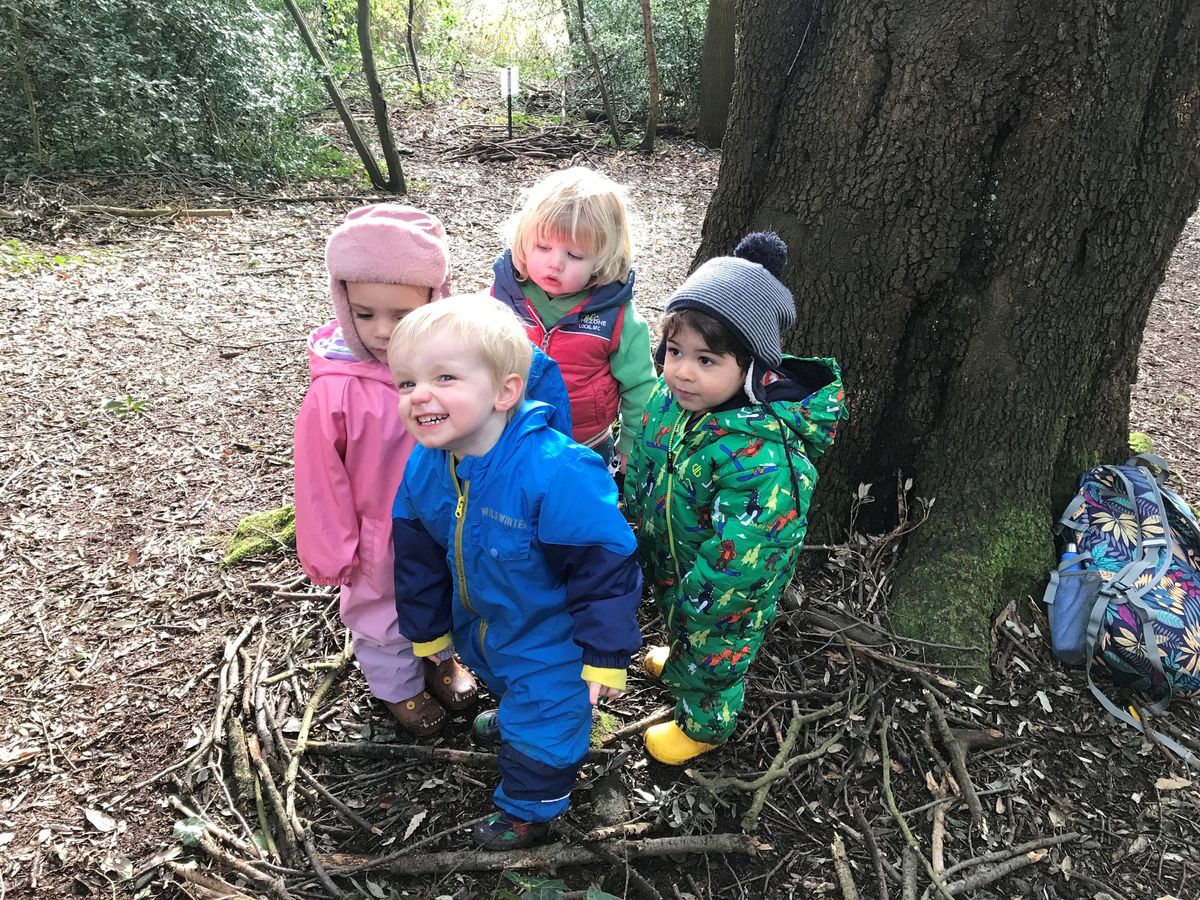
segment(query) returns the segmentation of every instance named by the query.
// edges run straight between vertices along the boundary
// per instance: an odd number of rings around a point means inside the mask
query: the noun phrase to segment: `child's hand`
[[[435,665],[439,665],[443,660],[449,656],[451,651],[440,651],[429,655],[425,658],[431,661]]]
[[[626,474],[628,458],[628,454],[618,453],[617,456],[619,461],[618,466],[618,470],[622,475]]]
[[[594,681],[587,681],[589,693],[589,698],[591,705],[595,706],[601,697],[612,699],[619,698],[623,693],[623,691],[602,684]]]

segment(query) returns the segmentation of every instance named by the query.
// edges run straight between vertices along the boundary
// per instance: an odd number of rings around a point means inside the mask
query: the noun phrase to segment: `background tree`
[[[423,79],[414,38],[415,0],[409,0],[407,10],[405,32],[406,43],[417,86],[419,100],[424,103],[425,99]]]
[[[648,0],[653,26],[653,51],[660,98],[656,119],[657,135],[667,126],[695,127],[699,95],[699,65],[707,0]],[[648,118],[649,70],[642,0],[588,0],[586,6],[588,33],[619,122]],[[578,34],[578,17],[574,0],[562,0],[573,9],[566,21],[573,37],[568,48],[571,75],[565,83],[567,106],[583,116],[602,105],[586,46]]]
[[[402,194],[406,192],[405,182],[394,140],[387,105],[376,69],[371,31],[371,9],[370,0],[357,0],[357,33],[364,73],[370,95],[377,133],[388,171],[388,180],[383,184],[378,186],[389,191]],[[420,74],[417,68],[417,78],[420,85]],[[413,57],[416,70],[415,51]]]
[[[995,606],[1032,588],[1052,560],[1050,525],[1085,467],[1126,455],[1130,388],[1149,306],[1177,237],[1196,205],[1200,175],[1200,6],[1188,0],[1052,0],[1036,7],[1016,0],[966,5],[950,0],[855,0],[842,4],[745,0],[742,11],[736,97],[698,259],[727,251],[745,230],[774,227],[793,248],[788,280],[798,299],[801,320],[788,338],[792,352],[840,357],[854,418],[824,472],[817,532],[843,522],[853,484],[872,481],[888,494],[898,471],[916,478],[916,493],[937,499],[928,522],[911,536],[895,578],[892,612],[899,629],[914,636],[985,647]]]
[[[584,4],[584,0],[577,0],[578,22],[578,31],[594,74],[602,99],[605,115],[608,122],[613,139],[615,148],[620,149],[622,141],[614,105],[611,99],[599,58],[589,32]]]
[[[720,148],[728,119],[735,65],[735,13],[734,0],[709,0],[700,65],[700,95],[697,137],[707,147]],[[778,20],[764,23],[764,27],[778,28]]]
[[[653,151],[658,116],[659,94],[658,74],[655,52],[655,42],[650,0],[641,0],[641,6],[647,61],[648,101],[647,120],[640,149],[648,153]]]
[[[378,132],[388,168],[388,176],[384,176],[333,74],[333,69],[326,55],[314,38],[302,11],[294,0],[283,0],[302,38],[318,67],[319,75],[373,186],[378,189],[405,193],[404,179],[392,139],[386,104],[374,65],[374,56],[370,36],[370,19],[369,0],[356,0],[356,25],[363,67],[371,97]]]

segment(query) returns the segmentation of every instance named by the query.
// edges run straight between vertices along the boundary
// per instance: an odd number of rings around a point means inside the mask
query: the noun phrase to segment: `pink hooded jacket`
[[[336,319],[310,334],[307,353],[312,382],[297,415],[294,450],[297,547],[303,569],[315,584],[342,585],[340,612],[342,621],[354,632],[382,641],[397,617],[394,599],[391,506],[415,441],[408,434],[397,413],[398,394],[386,363],[324,358],[315,349],[316,342],[329,339],[338,325]]]

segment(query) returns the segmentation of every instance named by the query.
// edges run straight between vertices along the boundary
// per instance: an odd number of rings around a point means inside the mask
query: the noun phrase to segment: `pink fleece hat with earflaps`
[[[435,215],[404,205],[384,203],[360,208],[350,212],[343,223],[330,236],[326,250],[326,263],[330,278],[330,292],[333,305],[346,345],[355,356],[364,361],[376,359],[359,339],[350,307],[346,281],[413,285],[431,287],[433,301],[450,295],[451,275],[445,232],[441,222]]]

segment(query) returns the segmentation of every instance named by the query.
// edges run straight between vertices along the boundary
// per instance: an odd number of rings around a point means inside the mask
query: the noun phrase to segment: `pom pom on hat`
[[[757,232],[746,235],[738,244],[733,256],[714,257],[698,267],[671,297],[666,306],[666,312],[690,308],[709,315],[731,331],[742,343],[758,363],[767,368],[777,367],[783,359],[779,333],[791,326],[797,317],[792,293],[779,280],[788,259],[788,246],[774,232]]]
[[[788,249],[786,244],[775,232],[755,232],[747,235],[741,239],[733,252],[733,256],[761,265],[777,279],[781,278],[788,261]]]
[[[375,358],[359,340],[350,307],[346,286],[347,281],[412,285],[429,287],[434,301],[450,294],[450,266],[445,232],[441,221],[434,215],[405,205],[384,203],[359,208],[350,212],[343,223],[330,236],[326,250],[326,263],[330,278],[330,292],[335,312],[348,348],[360,359],[369,361]]]

